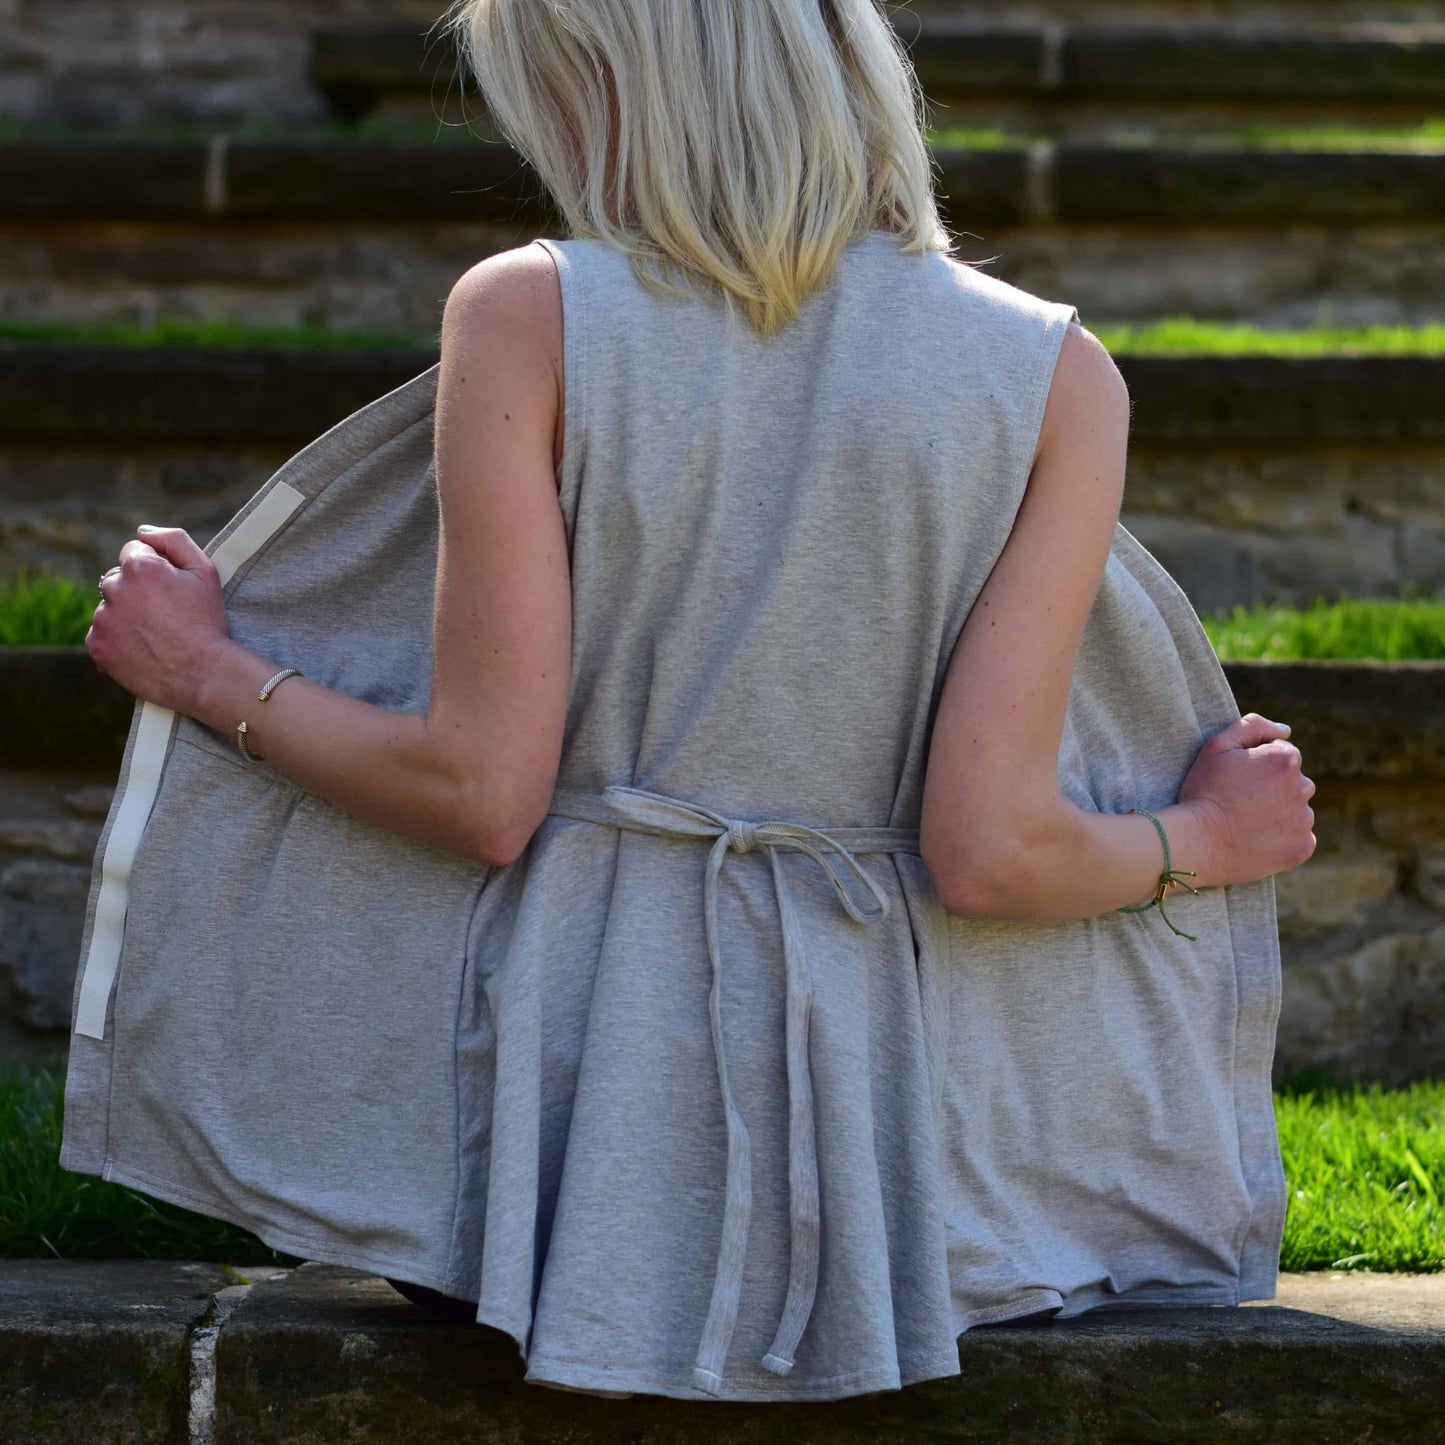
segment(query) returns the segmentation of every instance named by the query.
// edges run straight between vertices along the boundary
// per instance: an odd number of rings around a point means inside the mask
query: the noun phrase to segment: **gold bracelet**
[[[264,702],[268,700],[275,687],[284,679],[292,675],[300,675],[300,669],[291,667],[280,670],[264,683],[258,694],[259,701]],[[249,762],[265,761],[253,757],[247,746],[247,737],[249,732],[248,723],[244,719],[238,722],[236,730],[238,748],[244,758]]]

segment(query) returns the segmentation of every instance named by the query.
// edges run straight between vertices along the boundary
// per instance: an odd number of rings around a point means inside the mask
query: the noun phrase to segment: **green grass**
[[[1268,355],[1293,356],[1445,355],[1445,321],[1413,325],[1333,325],[1325,323],[1292,329],[1266,328],[1254,324],[1173,316],[1142,323],[1084,319],[1086,324],[1112,354],[1218,356]],[[428,334],[384,329],[335,330],[306,324],[255,325],[231,320],[168,318],[145,324],[130,322],[88,323],[0,318],[0,341],[53,342],[134,347],[293,347],[326,350],[392,348],[438,350],[440,342],[439,330]]]
[[[1365,325],[1343,326],[1319,324],[1297,329],[1264,328],[1252,323],[1207,320],[1175,315],[1141,323],[1084,321],[1111,354],[1221,356],[1265,355],[1282,356],[1445,355],[1445,322],[1429,322],[1417,325]]]
[[[1445,600],[1424,595],[1394,599],[1342,598],[1331,601],[1319,597],[1306,608],[1237,606],[1228,613],[1201,614],[1201,622],[1221,659],[1315,660],[1445,660]]]
[[[1343,598],[1331,602],[1319,597],[1307,608],[1235,607],[1232,612],[1201,614],[1201,621],[1218,655],[1224,659],[1264,658],[1272,660],[1319,659],[1445,660],[1445,601],[1424,594],[1391,599]],[[47,572],[22,572],[14,580],[0,580],[0,645],[62,646],[82,643],[99,599],[96,587]]]
[[[1292,1271],[1326,1268],[1438,1272],[1445,1264],[1445,1080],[1420,1082],[1395,1090],[1301,1077],[1275,1091],[1275,1108],[1290,1197],[1280,1267]],[[297,1258],[269,1248],[244,1229],[159,1201],[121,1184],[60,1169],[57,1162],[63,1116],[64,1067],[57,1064],[0,1067],[0,1257],[96,1257],[116,1255],[207,1260],[222,1263],[298,1263]]]
[[[148,121],[132,127],[104,128],[0,116],[0,142],[32,140],[133,143],[146,142],[197,143],[222,134],[238,140],[289,142],[325,141],[369,145],[478,145],[497,142],[498,136],[474,87],[468,81],[460,103],[457,79],[439,70],[433,88],[433,107],[443,109],[447,119],[362,118],[353,122],[332,117],[299,124],[262,117],[220,121]],[[1099,143],[1181,149],[1200,146],[1266,150],[1436,150],[1445,148],[1445,117],[1379,125],[1357,125],[1328,121],[1300,124],[1248,123],[1206,131],[1171,132],[1166,125],[1145,142],[1125,127]],[[1033,141],[1057,138],[1046,130],[1015,130],[985,125],[925,126],[924,139],[936,149],[992,150],[1024,148]]]
[[[318,326],[282,324],[262,326],[226,320],[174,318],[147,324],[120,322],[98,324],[0,319],[0,341],[57,341],[135,347],[185,346],[192,347],[295,347],[321,350],[440,347],[440,336],[381,330],[333,330]]]
[[[1336,151],[1421,151],[1432,153],[1445,149],[1445,118],[1430,118],[1416,122],[1368,126],[1331,122],[1296,125],[1253,123],[1211,130],[1171,131],[1167,125],[1149,131],[1147,140],[1123,130],[1088,143],[1183,150],[1202,148],[1214,149]],[[934,149],[1016,149],[1036,141],[1060,138],[1048,131],[1009,131],[988,127],[951,126],[925,129],[925,139]]]
[[[484,114],[477,113],[477,102],[469,91],[466,122],[447,119],[431,121],[370,118],[352,122],[331,118],[299,124],[262,117],[210,123],[197,121],[150,122],[122,128],[83,127],[57,122],[43,122],[0,116],[0,144],[13,141],[46,140],[58,142],[163,143],[204,143],[217,134],[240,140],[287,142],[317,141],[414,145],[447,144],[483,145],[496,142],[496,135]],[[441,106],[445,87],[439,80],[434,104]]]
[[[72,579],[45,572],[32,573],[23,567],[13,580],[0,580],[0,645],[71,645],[83,643],[100,596],[98,587],[81,584]]]
[[[1433,1272],[1445,1269],[1445,1080],[1432,1080],[1393,1090],[1338,1085],[1287,1087],[1276,1092],[1275,1112],[1290,1195],[1280,1267],[1291,1271],[1324,1268]]]
[[[64,1071],[61,1065],[18,1066],[12,1063],[0,1068],[0,1257],[109,1257],[185,1258],[224,1263],[301,1263],[300,1259],[264,1246],[247,1230],[149,1197],[120,1184],[62,1170],[57,1163],[63,1120]]]

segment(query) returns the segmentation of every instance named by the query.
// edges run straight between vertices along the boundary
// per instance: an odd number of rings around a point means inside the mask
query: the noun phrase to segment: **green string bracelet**
[[[1159,834],[1164,849],[1165,869],[1161,875],[1155,896],[1146,904],[1119,908],[1121,912],[1143,912],[1157,905],[1164,920],[1176,934],[1197,942],[1196,935],[1191,935],[1176,927],[1168,918],[1163,906],[1163,898],[1168,887],[1172,885],[1187,888],[1191,893],[1198,894],[1201,890],[1181,881],[1183,876],[1197,876],[1197,870],[1174,870],[1171,866],[1169,843],[1163,826],[1151,811],[1142,807],[1131,807],[1125,811],[1131,813],[1141,813],[1150,818]]]

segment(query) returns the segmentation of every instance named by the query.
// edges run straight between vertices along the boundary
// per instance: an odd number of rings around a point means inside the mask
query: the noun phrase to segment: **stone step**
[[[436,364],[435,348],[340,348],[268,346],[127,346],[0,340],[0,432],[8,444],[75,443],[129,446],[195,443],[258,445],[307,441],[348,413]],[[1437,404],[1445,386],[1445,355],[1304,356],[1124,354],[1115,356],[1134,400],[1130,441],[1142,446],[1183,444],[1289,446],[1445,445],[1445,410]]]
[[[1265,601],[1306,604],[1323,590],[1393,596],[1408,586],[1445,589],[1445,414],[1436,403],[1445,386],[1445,356],[1313,357],[1117,356],[1133,400],[1124,522],[1175,576],[1201,611]],[[342,418],[433,365],[437,351],[423,347],[396,350],[256,347],[136,347],[0,342],[0,491],[0,576],[24,567],[56,569],[89,582],[111,563],[140,520],[180,526],[202,539],[212,535],[290,455]]]
[[[461,133],[439,141],[435,124],[369,139],[300,128],[281,138],[194,128],[181,135],[24,132],[0,143],[0,296],[13,319],[101,321],[177,316],[427,333],[439,326],[443,301],[459,275],[484,256],[542,235],[566,235],[538,180],[510,147]],[[1288,327],[1317,322],[1412,324],[1445,319],[1445,151],[1384,142],[1363,150],[1258,147],[1213,141],[1116,143],[1068,137],[989,149],[939,148],[935,153],[935,189],[959,259],[1042,296],[1070,299],[1086,314],[1122,321],[1184,315]]]
[[[309,1261],[297,1267],[226,1267],[181,1261],[0,1260],[0,1439],[33,1445],[109,1440],[190,1445],[324,1445],[328,1442],[596,1442],[737,1440],[876,1444],[879,1440],[1044,1441],[1057,1445],[1114,1445],[1118,1441],[1255,1440],[1287,1445],[1377,1440],[1397,1445],[1437,1445],[1445,1409],[1445,1274],[1280,1273],[1276,1298],[1232,1307],[1105,1306],[1065,1321],[974,1328],[959,1337],[960,1375],[840,1401],[785,1405],[677,1400],[645,1394],[613,1401],[529,1384],[516,1342],[500,1330],[431,1316],[364,1271]]]
[[[1202,21],[1186,12],[1150,23],[984,19],[937,10],[899,10],[890,15],[930,101],[945,107],[946,123],[986,123],[992,115],[1010,126],[1031,122],[1052,130],[1069,129],[1075,110],[1092,107],[1095,124],[1103,110],[1136,122],[1147,116],[1162,124],[1182,108],[1215,107],[1221,121],[1277,115],[1373,119],[1427,117],[1445,100],[1445,24],[1366,21],[1346,24],[1291,20]],[[310,79],[340,116],[424,113],[398,103],[407,97],[424,100],[430,112],[440,95],[457,95],[460,59],[451,41],[413,22],[323,25],[311,35]],[[465,86],[473,113],[486,109],[469,74]]]
[[[274,139],[218,131],[169,139],[141,134],[30,133],[0,142],[0,221],[323,222],[332,227],[358,221],[512,223],[520,219],[559,224],[535,174],[507,143],[476,138],[469,142],[346,137],[322,131]],[[935,149],[937,190],[954,225],[1145,223],[1156,225],[1315,223],[1337,228],[1366,222],[1423,225],[1445,221],[1445,144],[1423,148],[1385,141],[1347,150],[1335,146],[1270,148],[1230,143],[1123,143],[1067,138],[985,149],[943,144]]]
[[[1396,662],[1312,660],[1285,662],[1245,659],[1223,662],[1225,677],[1244,709],[1292,721],[1292,739],[1309,756],[1309,774],[1318,781],[1409,785],[1445,792],[1445,663],[1425,660]],[[0,646],[0,758],[7,769],[117,768],[120,764],[134,709],[134,696],[97,669],[82,646]],[[0,848],[22,846],[24,826],[0,815]],[[98,833],[88,835],[92,851]],[[0,783],[0,814],[5,790]]]

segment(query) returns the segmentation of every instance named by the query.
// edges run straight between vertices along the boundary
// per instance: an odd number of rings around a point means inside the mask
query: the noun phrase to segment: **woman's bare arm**
[[[444,310],[435,428],[441,531],[435,596],[433,681],[428,711],[420,715],[381,708],[299,676],[283,682],[263,707],[256,704],[257,687],[286,660],[262,657],[228,640],[208,658],[186,711],[227,734],[246,717],[255,755],[361,818],[501,866],[523,850],[550,804],[560,759],[570,668],[571,595],[565,529],[557,494],[555,442],[561,403],[561,298],[553,261],[542,247],[528,246],[486,258],[457,281]]]
[[[1109,553],[1123,495],[1130,400],[1123,378],[1100,341],[1072,322],[1058,356],[1029,483],[1010,537],[970,613],[949,663],[932,734],[921,815],[921,849],[944,907],[953,913],[1042,922],[1078,919],[1149,900],[1165,864],[1154,825],[1143,814],[1098,814],[1076,807],[1059,788],[1058,761],[1077,653]],[[1154,811],[1168,834],[1174,868],[1197,870],[1191,886],[1212,886],[1218,881],[1207,819],[1191,805],[1177,803]]]

